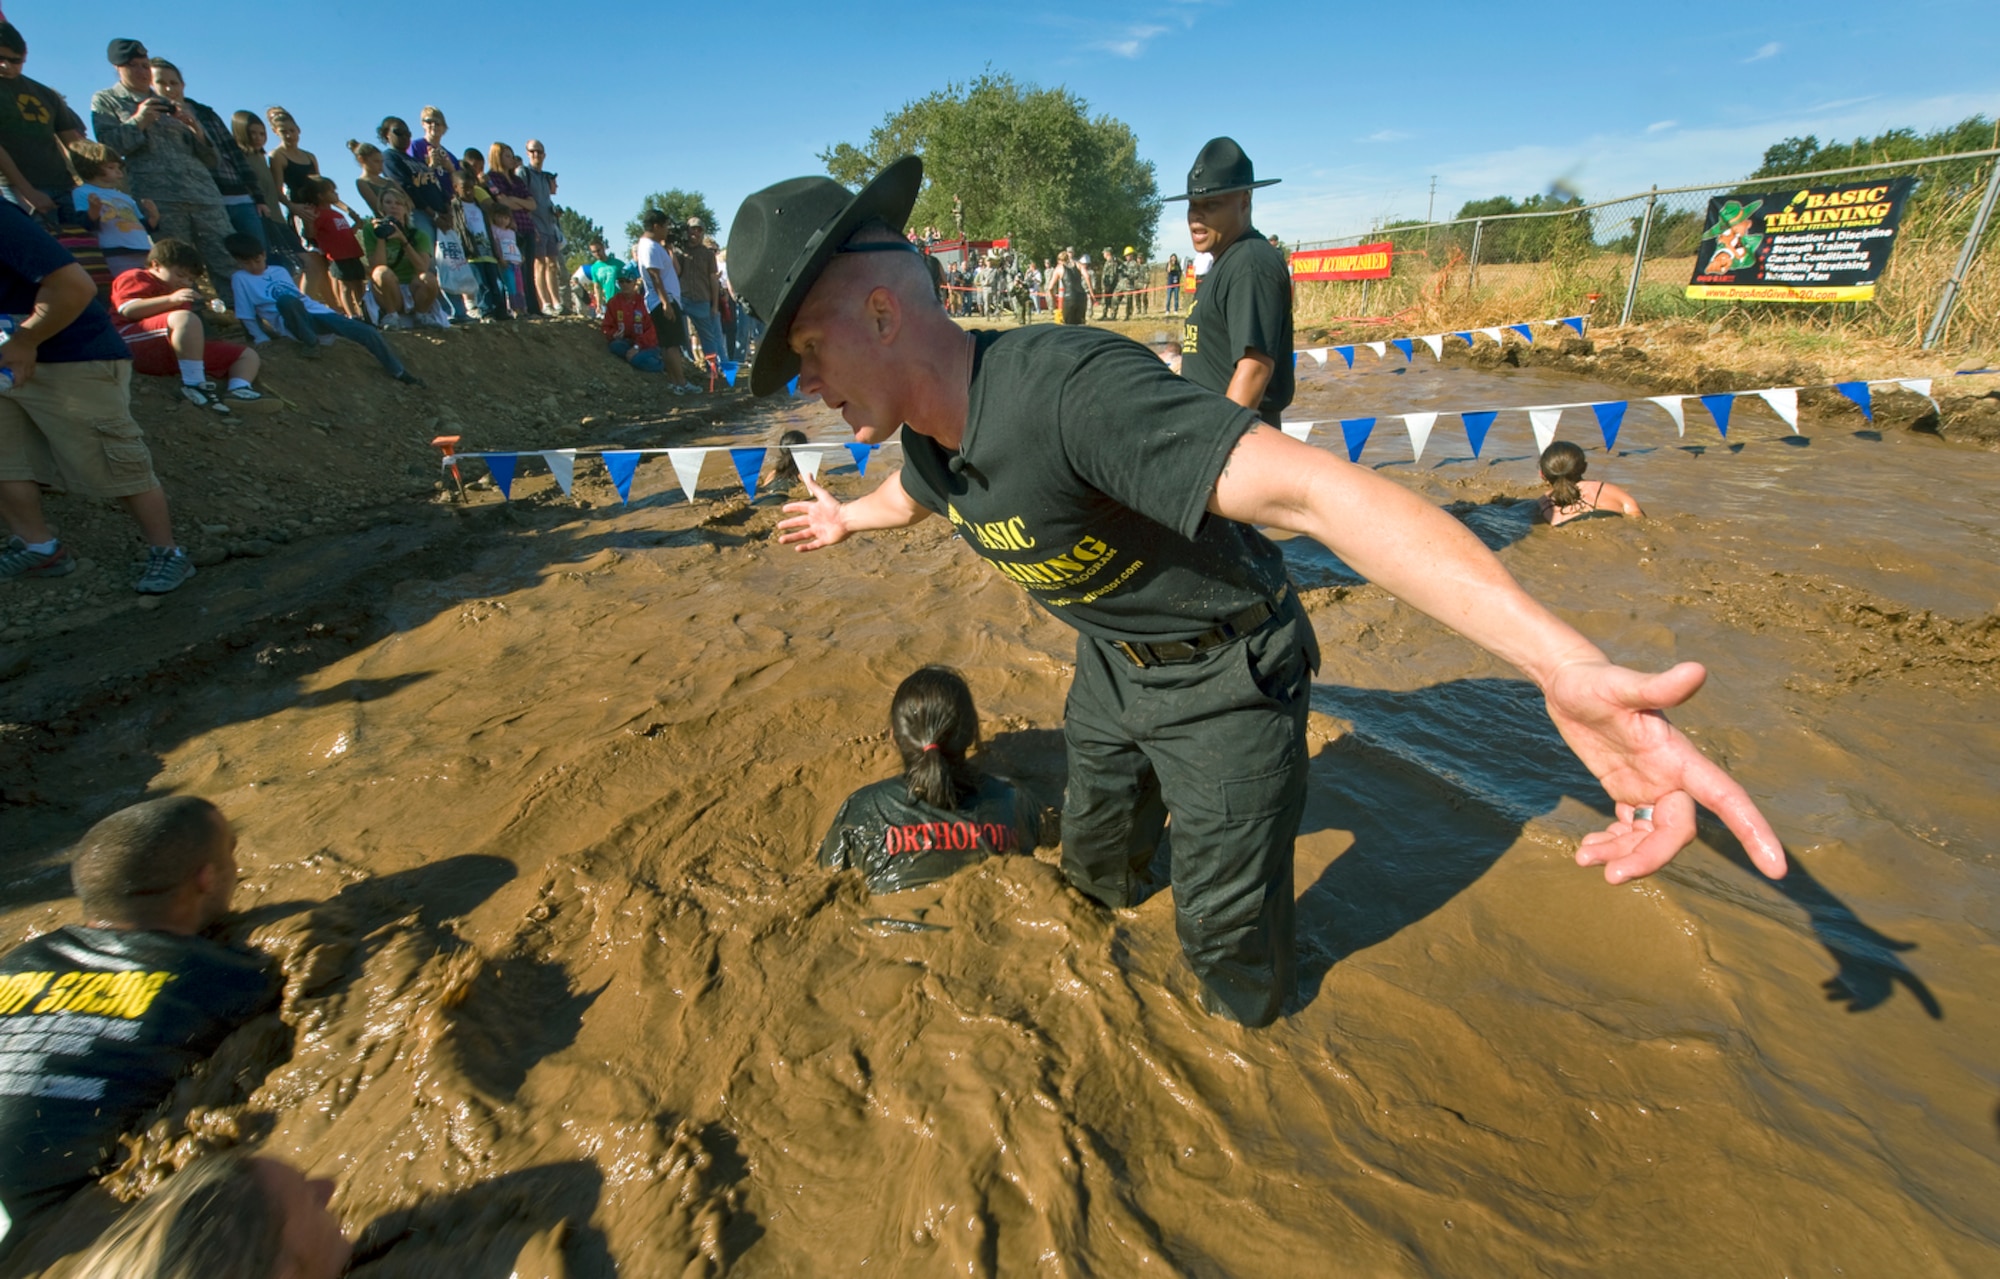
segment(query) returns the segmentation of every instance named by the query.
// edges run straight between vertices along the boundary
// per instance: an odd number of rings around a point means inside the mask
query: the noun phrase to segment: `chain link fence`
[[[1582,313],[1599,325],[1680,317],[1702,320],[1801,320],[1913,345],[1968,346],[2000,342],[2000,265],[1993,261],[2000,219],[1991,215],[2000,186],[1999,149],[1899,162],[1665,189],[1604,201],[1530,212],[1390,227],[1290,246],[1297,250],[1387,242],[1393,246],[1393,276],[1368,282],[1298,282],[1295,313],[1302,324],[1392,318],[1440,328]],[[1893,252],[1871,302],[1807,304],[1687,299],[1710,197],[1742,192],[1786,197],[1804,185],[1822,185],[1863,174],[1882,179],[1914,177]]]

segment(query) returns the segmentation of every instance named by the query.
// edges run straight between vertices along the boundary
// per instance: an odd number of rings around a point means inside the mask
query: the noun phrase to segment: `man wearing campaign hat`
[[[1292,282],[1285,258],[1251,223],[1251,189],[1275,184],[1279,179],[1256,179],[1252,162],[1233,139],[1219,136],[1205,145],[1187,175],[1187,193],[1165,199],[1187,202],[1189,232],[1196,252],[1214,255],[1187,316],[1183,336],[1183,374],[1191,380],[1257,412],[1262,420],[1276,426],[1293,396]]]
[[[730,229],[729,256],[742,303],[769,327],[750,369],[753,392],[767,395],[789,382],[840,412],[861,442],[881,443],[899,431],[905,465],[866,496],[844,505],[808,476],[811,501],[787,504],[780,539],[806,552],[832,546],[854,533],[949,518],[970,548],[1080,634],[1064,725],[1069,771],[1062,832],[1064,874],[1076,889],[1108,907],[1137,904],[1171,813],[1171,878],[1179,937],[1209,1011],[1254,1026],[1274,1020],[1292,991],[1294,964],[1293,846],[1306,794],[1306,718],[1318,644],[1280,553],[1258,524],[1313,536],[1364,576],[1521,668],[1542,688],[1556,726],[1617,802],[1617,819],[1577,853],[1615,883],[1657,870],[1694,836],[1696,800],[1718,812],[1768,874],[1783,874],[1783,848],[1747,794],[1658,714],[1692,695],[1705,675],[1693,662],[1656,677],[1614,666],[1586,639],[1529,597],[1461,523],[1396,483],[1261,424],[1255,412],[1176,376],[1147,348],[1102,328],[1063,325],[966,332],[939,305],[918,251],[901,233],[922,184],[922,161],[909,156],[884,167],[858,194],[823,176],[786,180],[747,197]]]

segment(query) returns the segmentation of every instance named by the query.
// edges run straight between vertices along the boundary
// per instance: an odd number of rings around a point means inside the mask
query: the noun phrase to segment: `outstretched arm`
[[[1520,669],[1543,690],[1551,718],[1564,738],[1614,799],[1619,820],[1586,838],[1576,856],[1580,865],[1601,864],[1613,884],[1654,872],[1694,838],[1696,802],[1719,814],[1762,871],[1775,879],[1786,871],[1782,844],[1744,789],[1667,722],[1662,712],[1690,698],[1706,678],[1705,669],[1690,661],[1653,676],[1614,665],[1592,643],[1529,596],[1491,553],[1461,523],[1400,485],[1260,425],[1241,438],[1210,495],[1209,510],[1233,520],[1279,527],[1318,539],[1362,575]],[[1635,808],[1651,808],[1650,819],[1635,819]]]
[[[868,495],[848,503],[841,503],[811,476],[800,474],[812,497],[812,501],[787,503],[783,509],[791,518],[779,522],[780,543],[795,544],[800,551],[813,551],[836,544],[855,532],[908,527],[928,518],[933,512],[914,501],[903,487],[898,470]]]

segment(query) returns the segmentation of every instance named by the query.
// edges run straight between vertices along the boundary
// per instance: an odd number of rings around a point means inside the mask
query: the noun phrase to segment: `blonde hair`
[[[511,175],[511,169],[505,163],[505,158],[516,158],[509,144],[497,141],[490,144],[487,155],[488,171]]]
[[[68,144],[72,169],[84,183],[95,183],[108,165],[123,164],[123,157],[111,148],[99,142],[86,139],[81,139]]]
[[[73,1279],[271,1279],[282,1257],[283,1215],[252,1160],[237,1151],[224,1151],[197,1159],[115,1223],[89,1251]]]
[[[448,126],[444,113],[434,106],[427,105],[422,108],[419,119],[420,124],[434,120],[437,124]]]

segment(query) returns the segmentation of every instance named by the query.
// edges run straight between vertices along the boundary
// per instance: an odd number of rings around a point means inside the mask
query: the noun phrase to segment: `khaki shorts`
[[[129,392],[133,365],[129,359],[76,363],[38,363],[28,383],[0,395],[0,481],[32,481],[85,496],[111,498],[140,495],[160,486],[141,429],[129,412]]]

